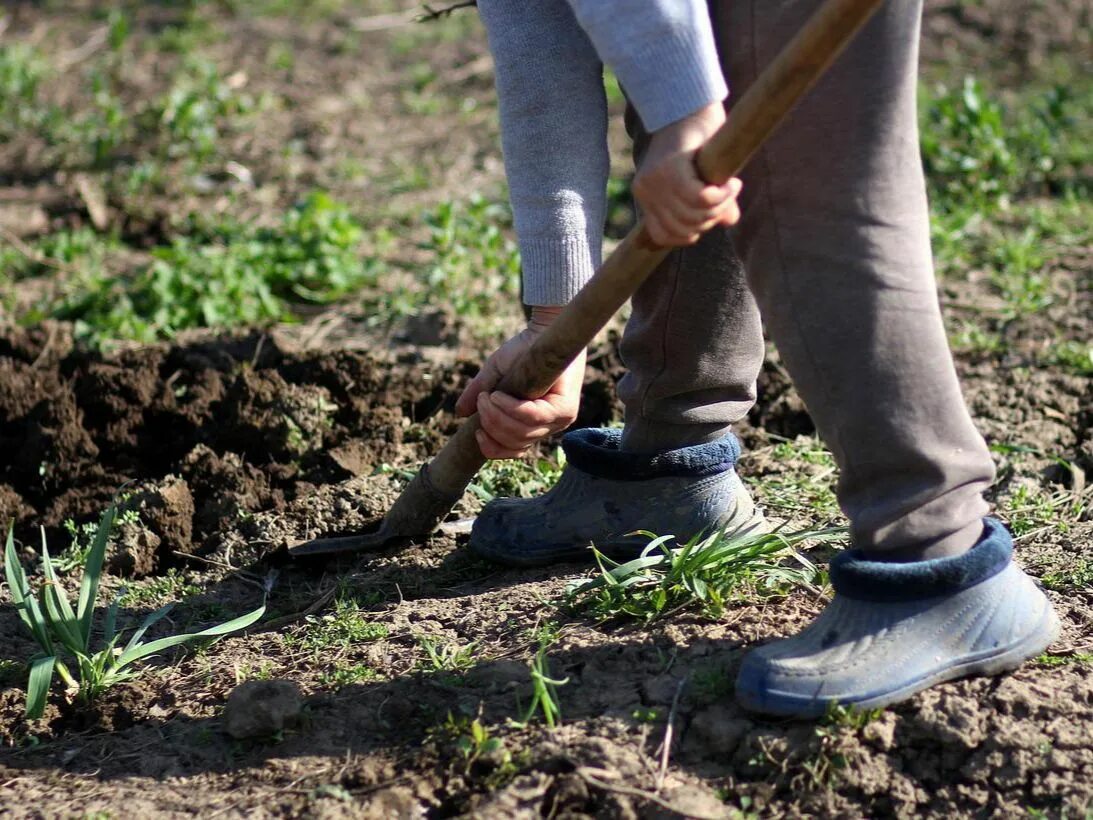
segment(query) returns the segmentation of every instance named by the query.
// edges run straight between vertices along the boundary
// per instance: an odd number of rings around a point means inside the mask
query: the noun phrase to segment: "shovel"
[[[733,108],[727,121],[699,152],[695,160],[699,176],[711,184],[722,184],[738,173],[793,106],[818,79],[884,0],[826,0]],[[640,220],[585,286],[494,388],[516,397],[540,398],[661,262],[671,249],[655,243]],[[450,512],[485,461],[474,435],[480,423],[476,414],[466,420],[437,456],[422,468],[403,491],[386,516],[369,531],[343,537],[312,539],[288,546],[292,557],[320,556],[374,550],[428,536]]]

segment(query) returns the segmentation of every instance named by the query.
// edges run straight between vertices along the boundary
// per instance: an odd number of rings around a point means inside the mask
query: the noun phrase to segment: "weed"
[[[660,711],[654,708],[641,706],[635,709],[631,714],[632,718],[639,723],[655,723],[661,720],[662,715]]]
[[[821,720],[819,725],[829,727],[844,727],[857,732],[879,719],[884,713],[884,708],[860,709],[853,706],[846,706],[836,703],[831,703]]]
[[[418,668],[424,671],[439,672],[462,672],[474,666],[476,661],[475,656],[478,646],[478,642],[472,642],[462,646],[454,643],[444,643],[436,637],[425,635],[416,636],[418,644],[425,653],[425,657],[418,662]]]
[[[559,680],[551,678],[547,656],[548,645],[543,644],[539,648],[529,665],[533,689],[532,699],[522,721],[513,723],[519,728],[526,727],[535,716],[537,712],[541,712],[544,722],[552,729],[561,723],[561,709],[556,687],[568,684],[569,677]]]
[[[273,663],[269,661],[264,661],[254,668],[248,664],[241,667],[236,666],[235,673],[236,685],[249,680],[272,680],[275,674],[275,668]]]
[[[91,552],[98,529],[98,525],[93,520],[78,526],[73,519],[65,519],[63,526],[71,538],[70,545],[53,561],[54,569],[63,574],[85,566]],[[116,524],[126,524],[139,525],[140,521],[137,509],[126,509],[118,514]],[[107,545],[108,554],[113,539]],[[120,500],[124,502],[124,495]]]
[[[718,531],[706,537],[696,536],[678,549],[668,546],[675,536],[659,536],[643,531],[650,541],[639,557],[623,564],[612,561],[597,550],[593,551],[600,569],[599,576],[570,585],[566,592],[570,603],[581,603],[599,617],[627,617],[650,621],[693,607],[712,617],[719,616],[736,590],[746,587],[750,593],[783,594],[792,586],[812,584],[819,576],[816,567],[793,549],[795,545],[810,540],[829,542],[843,537],[846,531],[836,528],[787,534]],[[783,559],[792,556],[802,567],[787,566]]]
[[[107,688],[138,673],[128,668],[147,657],[174,646],[226,635],[244,628],[257,621],[265,611],[265,605],[244,616],[199,632],[166,637],[146,643],[142,640],[148,629],[169,614],[172,604],[161,608],[146,617],[122,649],[116,647],[122,635],[116,628],[120,601],[116,600],[106,610],[101,630],[101,648],[92,652],[93,621],[109,534],[116,516],[116,507],[111,506],[104,512],[82,576],[75,609],[58,582],[43,534],[41,559],[44,579],[37,591],[32,591],[15,549],[13,535],[9,528],[5,552],[5,571],[10,594],[21,619],[42,650],[29,661],[26,713],[30,719],[39,718],[44,710],[54,672],[84,701],[92,700]],[[76,664],[76,676],[71,672],[66,661],[70,656]]]
[[[378,680],[382,677],[379,672],[365,664],[349,664],[339,661],[334,664],[333,668],[324,671],[320,676],[320,683],[338,688],[358,683]]]
[[[553,459],[539,458],[528,460],[517,459],[497,460],[488,462],[469,486],[469,490],[484,502],[500,497],[530,498],[540,495],[555,485],[565,466],[565,454],[560,447],[555,450]]]
[[[0,46],[0,141],[5,141],[22,129],[36,126],[41,116],[41,111],[37,104],[39,84],[48,71],[45,61],[32,47],[22,43],[12,43]]]
[[[358,259],[357,246],[363,233],[346,208],[322,193],[315,193],[285,215],[281,229],[251,229],[230,224],[195,238],[181,238],[153,250],[154,261],[128,280],[109,275],[94,267],[69,288],[69,295],[59,303],[42,307],[41,313],[76,322],[77,334],[99,342],[111,338],[130,338],[147,341],[170,336],[185,328],[267,323],[291,318],[289,302],[328,303],[363,285],[375,283],[379,264]]]
[[[698,702],[706,704],[719,702],[731,697],[734,690],[733,678],[723,664],[715,663],[697,668],[692,675],[690,687],[691,694]]]
[[[1041,583],[1049,589],[1061,592],[1066,592],[1087,589],[1093,589],[1093,560],[1084,558],[1077,560],[1071,565],[1065,569],[1049,572],[1041,576]]]
[[[1055,345],[1052,352],[1053,363],[1073,370],[1076,374],[1086,376],[1093,376],[1093,342],[1085,341],[1068,340]]]
[[[1072,654],[1062,655],[1055,655],[1044,653],[1039,656],[1035,659],[1035,663],[1043,667],[1051,668],[1067,666],[1074,664],[1084,666],[1093,665],[1093,653],[1083,653],[1077,652]]]
[[[168,157],[187,156],[201,163],[216,155],[224,125],[230,118],[252,112],[257,107],[251,96],[240,93],[235,84],[222,78],[214,64],[204,60],[189,59],[167,93],[151,105],[142,115],[159,131],[162,154]]]
[[[157,603],[169,599],[177,600],[201,593],[201,588],[187,580],[185,576],[175,568],[171,567],[162,575],[142,580],[126,588],[118,599],[123,607],[136,607]]]
[[[935,204],[944,212],[952,213],[968,206],[991,210],[1008,207],[1012,197],[1032,192],[1056,190],[1074,184],[1082,160],[1066,139],[1075,116],[1072,94],[1064,87],[1056,87],[1038,99],[1023,102],[1020,118],[1011,117],[999,102],[991,98],[978,80],[968,75],[959,89],[937,88],[922,95],[923,103],[921,145],[924,164]]]
[[[750,480],[761,498],[763,504],[769,508],[790,513],[807,513],[810,517],[828,521],[841,520],[841,514],[835,492],[835,479],[837,468],[833,457],[816,436],[799,436],[792,440],[782,440],[773,446],[772,455],[786,467],[783,471]]]
[[[305,625],[301,636],[285,636],[290,644],[297,643],[304,648],[316,651],[334,648],[347,648],[354,643],[379,640],[388,636],[388,628],[380,623],[367,621],[362,619],[363,612],[357,602],[351,598],[339,597],[335,599],[333,612],[322,615],[311,615],[306,618]]]
[[[482,320],[491,316],[499,299],[518,296],[520,276],[519,253],[514,243],[501,229],[511,227],[511,214],[506,205],[489,201],[476,194],[467,203],[459,204],[451,201],[443,203],[426,215],[425,221],[429,231],[429,239],[423,249],[433,254],[435,262],[426,272],[424,284],[429,287],[430,302],[449,306],[459,316]]]

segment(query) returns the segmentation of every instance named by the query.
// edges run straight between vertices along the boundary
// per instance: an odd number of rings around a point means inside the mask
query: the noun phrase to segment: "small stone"
[[[256,680],[245,682],[236,687],[228,697],[223,714],[223,726],[228,735],[236,739],[252,739],[272,736],[286,728],[290,728],[299,722],[303,704],[302,695],[297,683],[287,680]]]

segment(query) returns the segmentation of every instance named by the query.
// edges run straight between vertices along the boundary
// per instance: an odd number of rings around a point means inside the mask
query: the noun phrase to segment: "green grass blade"
[[[56,661],[56,656],[50,656],[34,658],[31,662],[28,677],[27,690],[26,715],[27,719],[36,719],[42,716],[47,700]]]
[[[72,652],[83,652],[85,640],[79,630],[79,624],[71,605],[58,582],[52,563],[45,537],[45,531],[42,527],[42,563],[45,580],[42,589],[42,596],[51,625],[63,644]]]
[[[84,637],[84,651],[89,650],[93,615],[108,541],[116,513],[116,507],[112,504],[103,512],[83,573],[77,608],[80,632]]]
[[[245,628],[258,621],[265,612],[265,604],[252,612],[234,619],[230,621],[198,632],[175,636],[167,637],[145,644],[134,645],[130,644],[117,660],[117,668],[122,668],[136,660],[184,643],[208,637],[219,637]]]
[[[149,614],[134,633],[127,645],[125,651],[135,647],[139,644],[144,635],[151,626],[166,616],[174,607],[174,603],[169,603]]]
[[[119,608],[119,600],[115,600],[108,608],[104,616],[103,631],[103,643],[111,647],[116,641],[116,627],[117,615]]]
[[[18,611],[20,617],[39,645],[47,655],[53,654],[52,641],[49,636],[48,626],[38,605],[36,597],[30,591],[26,576],[14,546],[13,527],[9,527],[5,550],[5,571],[7,582],[14,605]]]

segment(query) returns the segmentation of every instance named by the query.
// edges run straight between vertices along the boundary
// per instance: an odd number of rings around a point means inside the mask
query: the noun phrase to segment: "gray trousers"
[[[692,444],[716,438],[750,409],[764,352],[761,316],[840,471],[838,495],[857,547],[899,560],[959,554],[978,540],[987,506],[981,494],[994,478],[993,461],[963,402],[940,314],[932,265],[927,205],[916,118],[917,55],[922,0],[890,0],[743,171],[742,221],[731,230],[716,230],[692,247],[673,252],[633,298],[633,312],[622,342],[622,356],[629,370],[618,388],[627,411],[623,447],[640,450]],[[819,0],[714,0],[711,6],[732,101],[743,93],[819,4]],[[649,140],[633,111],[626,116],[638,163]]]

